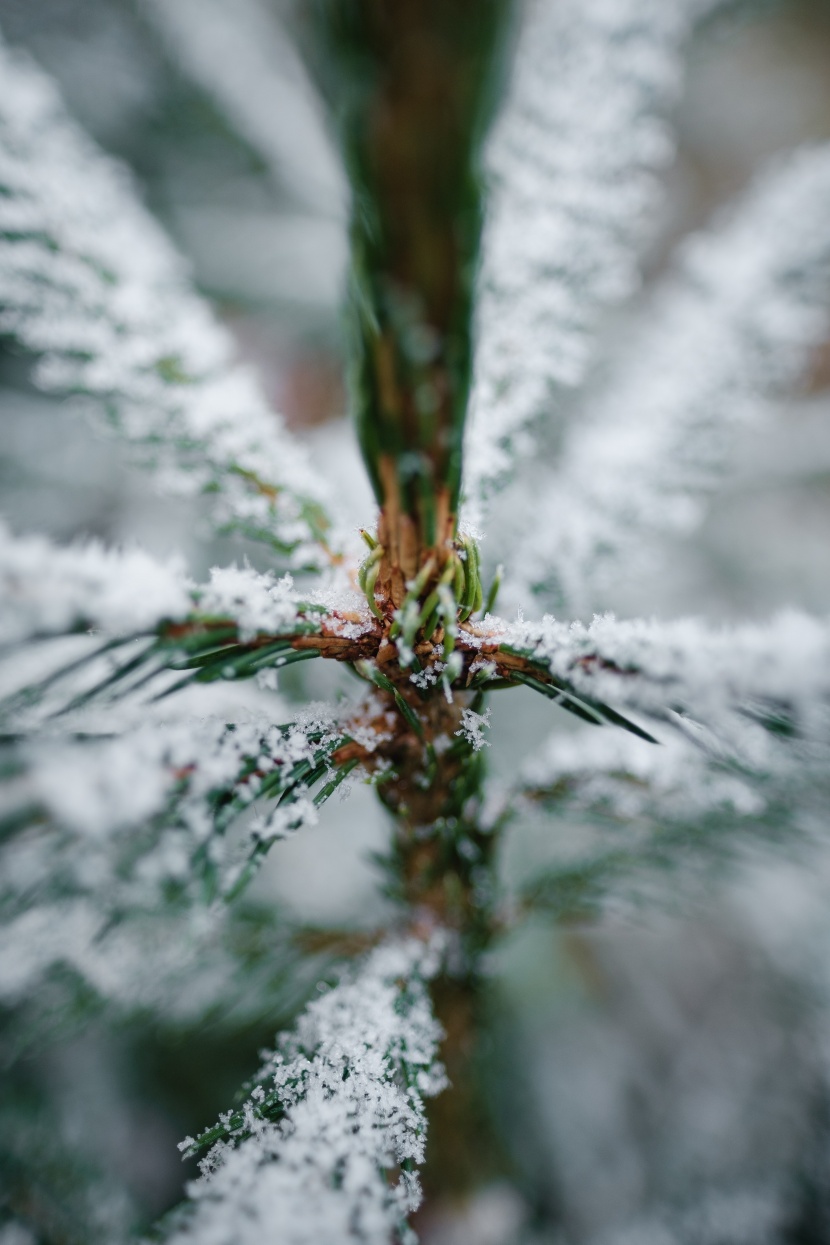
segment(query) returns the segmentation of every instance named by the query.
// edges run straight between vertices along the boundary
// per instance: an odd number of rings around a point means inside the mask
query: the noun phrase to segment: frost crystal
[[[385,1245],[407,1233],[404,1217],[421,1202],[417,1166],[423,1161],[426,1126],[423,1098],[439,1093],[446,1081],[436,1057],[441,1030],[432,1015],[425,981],[439,968],[440,949],[412,940],[382,944],[333,988],[311,1003],[265,1064],[247,1101],[195,1142],[189,1137],[181,1146],[190,1153],[218,1138],[202,1164],[203,1176],[188,1188],[192,1202],[170,1239],[172,1245],[263,1245],[318,1245],[349,1241]]]
[[[462,710],[461,728],[454,733],[465,738],[474,751],[478,751],[483,747],[491,745],[484,737],[484,731],[489,727],[491,712],[489,708],[480,714],[471,709],[467,708]]]
[[[296,624],[298,616],[297,606],[298,598],[293,589],[293,580],[289,574],[278,580],[270,574],[261,574],[248,567],[212,568],[209,586],[198,593],[199,612],[209,615],[232,618],[237,623],[241,640],[249,639],[259,634],[275,634],[286,631]]]

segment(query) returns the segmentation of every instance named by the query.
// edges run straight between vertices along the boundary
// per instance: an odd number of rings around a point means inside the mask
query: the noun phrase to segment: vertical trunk
[[[482,190],[479,166],[481,144],[492,109],[508,0],[321,0],[318,65],[341,136],[353,192],[351,294],[354,369],[353,397],[361,447],[381,511],[379,539],[385,549],[377,589],[397,607],[404,598],[404,586],[432,556],[440,571],[455,533],[461,478],[462,437],[470,384],[472,299],[482,221]]]

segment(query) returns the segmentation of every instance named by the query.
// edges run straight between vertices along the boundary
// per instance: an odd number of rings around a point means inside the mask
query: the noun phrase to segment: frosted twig
[[[780,614],[768,623],[716,628],[695,619],[668,622],[636,620],[620,622],[610,615],[595,618],[591,625],[561,623],[549,616],[537,623],[519,622],[508,625],[492,618],[475,629],[489,653],[492,646],[523,659],[582,695],[672,725],[717,754],[726,749],[748,758],[769,729],[795,731],[809,739],[825,729],[830,695],[830,626],[827,621],[793,611]]]
[[[174,1221],[171,1245],[260,1245],[265,1238],[277,1245],[316,1245],[331,1241],[387,1245],[392,1240],[412,1240],[404,1219],[421,1202],[417,1166],[423,1162],[426,1122],[423,1099],[441,1091],[446,1081],[436,1058],[440,1029],[432,1015],[426,983],[440,965],[440,949],[413,940],[382,944],[333,988],[309,1005],[292,1033],[285,1035],[262,1069],[246,1101],[198,1139],[187,1138],[181,1145],[187,1154],[212,1145],[202,1165],[203,1176],[189,1187],[191,1205]]]

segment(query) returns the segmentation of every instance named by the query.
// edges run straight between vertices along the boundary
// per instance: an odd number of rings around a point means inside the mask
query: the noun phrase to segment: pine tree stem
[[[397,604],[405,584],[437,550],[440,564],[455,533],[461,480],[462,440],[471,376],[471,312],[483,213],[480,150],[497,93],[505,20],[512,0],[323,0],[318,6],[318,68],[338,125],[352,187],[351,256],[353,399],[362,451],[382,513],[380,540],[386,550],[378,587]]]

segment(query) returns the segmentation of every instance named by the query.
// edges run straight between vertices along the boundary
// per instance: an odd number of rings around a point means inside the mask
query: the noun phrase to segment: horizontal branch
[[[728,748],[749,756],[767,732],[793,732],[808,739],[824,730],[830,699],[830,624],[794,611],[779,615],[768,623],[716,628],[694,619],[663,623],[655,620],[618,621],[611,615],[596,618],[590,625],[560,623],[549,616],[536,623],[520,621],[510,624],[491,618],[467,628],[463,641],[467,669],[480,675],[481,686],[511,677],[511,670],[531,667],[565,687],[574,697],[605,702],[693,735],[698,744],[716,751]]]
[[[6,717],[51,699],[53,711],[76,708],[102,698],[123,697],[140,689],[143,695],[167,696],[191,684],[249,677],[318,655],[354,661],[377,643],[375,622],[363,598],[349,591],[309,601],[297,592],[289,575],[280,578],[233,566],[214,570],[207,585],[196,586],[177,563],[162,564],[141,551],[107,550],[95,542],[59,548],[41,536],[15,538],[0,525],[0,647],[7,659],[0,671],[11,678],[11,689],[2,705]],[[56,661],[48,646],[41,646],[40,661],[27,661],[25,682],[16,678],[19,647],[27,640],[64,637],[91,631],[97,633],[80,641],[80,652]]]

